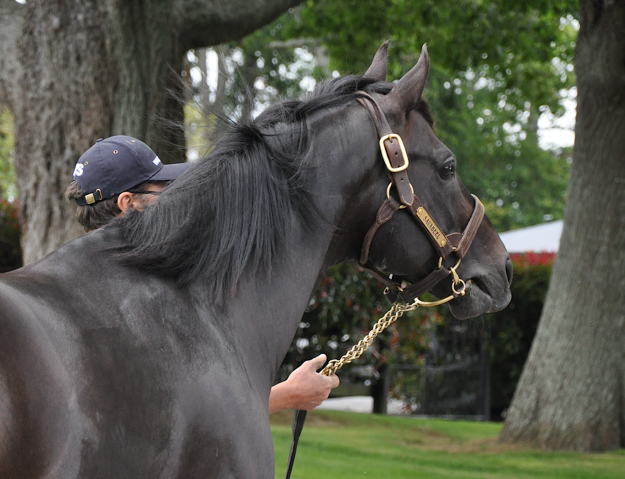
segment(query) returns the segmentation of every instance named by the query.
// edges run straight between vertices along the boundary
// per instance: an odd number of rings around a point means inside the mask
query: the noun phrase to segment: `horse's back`
[[[0,457],[0,478],[32,478],[231,477],[250,476],[241,469],[262,451],[263,461],[270,454],[271,439],[241,419],[243,413],[253,422],[267,423],[266,398],[250,396],[239,358],[230,356],[231,341],[217,323],[210,321],[210,311],[199,309],[189,292],[167,281],[122,266],[108,247],[116,240],[105,231],[70,243],[35,264],[0,277]],[[249,447],[224,448],[244,433],[250,437]],[[246,449],[250,458],[240,457]]]
[[[39,319],[47,313],[54,314],[51,308],[43,308],[38,313],[31,296],[4,278],[0,283],[0,387],[0,478],[42,477],[51,471],[50,466],[65,470],[67,477],[73,477],[77,471],[80,447],[80,437],[74,434],[76,427],[71,380],[66,362],[58,352],[64,349]]]
[[[134,305],[124,305],[132,294],[128,289],[129,279],[98,235],[71,242],[39,262],[0,277],[0,414],[0,478],[136,477],[146,475],[142,467],[134,468],[124,458],[133,445],[132,430],[144,426],[146,415],[152,415],[154,423],[162,423],[153,408],[160,406],[157,394],[148,399],[154,388],[146,387],[145,381],[132,382],[156,370],[151,357],[141,357],[141,348],[134,349],[125,335]],[[141,404],[128,399],[132,395],[142,398]],[[145,454],[140,447],[135,452]]]

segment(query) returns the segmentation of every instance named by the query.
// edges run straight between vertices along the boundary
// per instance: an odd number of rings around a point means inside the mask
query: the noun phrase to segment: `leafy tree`
[[[501,231],[562,217],[570,160],[570,151],[547,152],[538,147],[537,121],[541,111],[562,112],[559,91],[573,85],[571,67],[576,25],[574,2],[531,2],[518,5],[511,2],[393,2],[389,5],[373,1],[358,2],[358,8],[349,0],[331,1],[307,1],[301,9],[293,9],[259,31],[227,47],[226,56],[231,59],[238,53],[238,68],[229,70],[227,107],[221,110],[227,116],[241,118],[242,112],[260,108],[280,96],[293,96],[299,93],[302,74],[323,79],[332,68],[341,73],[364,71],[377,44],[391,37],[390,78],[398,77],[415,62],[414,53],[422,42],[428,42],[433,55],[428,98],[436,115],[438,135],[458,156],[460,173],[468,187],[482,199],[492,220]],[[305,48],[328,68],[298,70],[293,46]]]
[[[458,2],[400,1],[387,2],[342,0],[310,0],[304,4],[296,17],[284,29],[292,36],[320,38],[329,52],[330,68],[343,72],[363,72],[375,48],[385,40],[391,40],[389,74],[390,79],[399,77],[412,65],[421,44],[427,43],[432,55],[432,67],[427,94],[436,118],[438,134],[459,158],[459,171],[469,189],[477,194],[486,205],[488,214],[501,231],[562,217],[570,159],[566,151],[555,156],[538,148],[536,132],[540,110],[562,113],[559,91],[573,85],[572,63],[576,32],[576,1],[546,2],[542,1],[516,2],[501,0],[490,2],[463,0]]]
[[[476,88],[479,79],[456,78],[451,83],[439,72],[433,72],[428,97],[437,120],[437,132],[442,141],[457,155],[459,173],[467,187],[483,201],[490,219],[500,232],[540,223],[548,219],[558,219],[562,217],[570,165],[570,152],[566,150],[557,153],[543,150],[538,144],[536,131],[529,124],[531,106],[519,112],[515,107],[501,99],[501,106],[497,106],[497,97],[505,97],[504,93],[490,90],[488,86]]]

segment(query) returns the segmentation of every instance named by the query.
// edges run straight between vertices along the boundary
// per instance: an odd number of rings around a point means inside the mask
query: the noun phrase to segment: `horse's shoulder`
[[[114,230],[104,229],[91,232],[66,242],[56,250],[43,257],[38,261],[0,276],[0,281],[17,284],[24,284],[30,282],[39,282],[47,278],[65,282],[72,277],[79,277],[83,274],[88,274],[96,269],[100,269],[108,264],[113,265],[118,263],[114,249],[121,244]]]
[[[103,228],[85,234],[69,241],[64,244],[55,251],[42,259],[38,263],[45,267],[51,264],[58,263],[65,263],[71,265],[72,267],[81,265],[75,263],[91,263],[94,261],[100,261],[115,262],[115,251],[122,243],[120,236],[116,228]],[[87,265],[82,264],[83,268]]]

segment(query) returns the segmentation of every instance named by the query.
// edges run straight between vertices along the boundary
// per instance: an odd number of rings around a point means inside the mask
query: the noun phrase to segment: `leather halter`
[[[456,270],[469,249],[484,216],[484,206],[476,196],[472,195],[475,202],[474,210],[468,223],[463,232],[445,235],[415,193],[408,176],[409,160],[401,137],[393,132],[381,108],[374,98],[364,92],[359,92],[358,101],[365,107],[372,118],[380,140],[379,145],[391,182],[387,190],[387,198],[379,208],[375,222],[368,231],[363,242],[360,261],[361,265],[387,286],[385,293],[393,303],[398,296],[408,304],[418,300],[418,296],[428,291],[446,277],[452,274],[453,280],[452,287],[453,295],[440,302],[445,302],[465,294],[465,283],[459,277]],[[372,241],[376,233],[381,226],[391,220],[395,213],[401,209],[406,209],[422,229],[440,256],[438,267],[423,279],[402,290],[400,283],[392,281],[392,275],[387,279],[383,273],[369,263],[369,252]],[[453,253],[458,260],[455,266],[448,268],[443,265],[443,261]],[[399,202],[390,195],[392,185],[397,189]]]

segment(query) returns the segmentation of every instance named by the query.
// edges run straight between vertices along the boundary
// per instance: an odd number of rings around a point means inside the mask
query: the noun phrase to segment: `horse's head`
[[[512,278],[512,269],[509,256],[497,233],[483,211],[481,203],[468,192],[456,173],[456,157],[435,135],[427,106],[421,99],[430,65],[425,46],[417,64],[385,94],[374,93],[359,100],[369,112],[369,120],[375,125],[378,137],[394,134],[382,142],[377,162],[359,194],[359,203],[370,211],[378,211],[376,221],[370,221],[362,250],[361,263],[368,269],[393,275],[392,281],[398,285],[413,284],[412,292],[420,294],[427,289],[440,298],[456,295],[449,304],[452,312],[457,318],[466,318],[503,309],[511,299],[509,286]],[[365,75],[382,81],[386,78],[386,44],[381,47]]]

